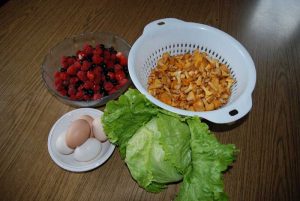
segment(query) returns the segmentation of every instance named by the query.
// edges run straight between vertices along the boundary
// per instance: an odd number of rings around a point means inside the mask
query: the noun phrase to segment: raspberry
[[[87,57],[87,54],[85,52],[79,51],[77,55],[79,60],[82,60]]]
[[[73,65],[72,65],[68,67],[67,72],[69,75],[76,75],[77,71],[76,67]]]
[[[91,98],[87,95],[84,95],[83,98],[83,100],[89,100]]]
[[[116,58],[116,54],[111,54],[110,58],[113,63],[115,61],[117,57]]]
[[[108,68],[112,68],[114,65],[114,63],[113,62],[109,60],[109,61],[106,62],[106,64]]]
[[[59,93],[63,96],[66,96],[67,95],[67,91],[64,89],[60,90],[59,89]]]
[[[81,67],[81,70],[84,71],[88,71],[91,66],[91,63],[87,61],[83,61],[83,63]]]
[[[81,66],[80,62],[76,61],[73,65],[78,69],[82,68],[81,67]]]
[[[67,58],[67,63],[70,65],[74,64],[74,63],[76,60],[74,58],[70,57]]]
[[[95,74],[94,76],[93,72],[89,71],[87,73],[87,78],[90,80],[94,80],[95,78]]]
[[[116,92],[117,90],[118,89],[115,88],[111,89],[108,93],[108,94],[112,94]]]
[[[98,55],[94,55],[92,58],[93,62],[96,64],[100,64],[103,60],[103,58]]]
[[[84,83],[83,87],[86,89],[92,89],[94,84],[93,83],[93,82],[88,80]]]
[[[75,87],[69,87],[68,92],[68,93],[71,97],[71,95],[76,95],[76,91]]]
[[[114,71],[116,72],[122,70],[124,68],[119,64],[115,64],[114,67]]]
[[[94,55],[99,55],[100,56],[103,52],[104,51],[100,48],[98,47],[97,46],[93,52]]]
[[[83,91],[78,91],[76,94],[76,99],[79,100],[84,96],[84,95]]]
[[[104,88],[107,92],[108,91],[112,90],[114,86],[113,85],[111,82],[105,82],[104,84]]]
[[[120,57],[119,60],[119,61],[122,66],[127,65],[127,61],[126,57],[122,56],[124,57]]]
[[[54,78],[59,78],[60,76],[60,72],[59,71],[55,71],[54,76]]]
[[[102,98],[102,94],[98,93],[95,93],[93,96],[93,100],[97,100]]]
[[[70,84],[71,84],[75,85],[79,80],[77,77],[71,77],[70,80]]]
[[[60,79],[65,80],[69,79],[68,78],[68,74],[65,72],[61,72],[60,75]]]
[[[129,79],[125,78],[121,80],[120,79],[119,84],[120,86],[124,86],[128,81],[128,80]]]
[[[104,58],[108,59],[109,57],[110,59],[110,52],[108,50],[104,50],[104,54],[103,52],[104,56]]]
[[[77,77],[82,81],[88,80],[87,79],[85,72],[81,71],[80,71],[78,72],[77,73]]]
[[[115,74],[113,72],[109,72],[107,73],[111,80],[114,79],[115,79]]]
[[[125,77],[126,79],[126,76],[124,72],[120,70],[118,71],[116,71],[115,76],[116,80],[118,80],[119,81],[124,79]]]
[[[83,47],[83,51],[88,55],[94,54],[93,53],[93,49],[91,45],[85,44]]]

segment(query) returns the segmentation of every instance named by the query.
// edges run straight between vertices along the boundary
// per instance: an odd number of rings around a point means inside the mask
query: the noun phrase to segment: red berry
[[[87,74],[88,79],[90,80],[94,80],[95,78],[95,76],[92,71],[88,71]]]
[[[93,100],[97,100],[102,98],[102,94],[98,93],[95,93],[93,96]]]
[[[59,89],[59,93],[63,96],[66,96],[67,95],[67,91],[64,89],[60,90]]]
[[[100,87],[99,85],[95,84],[94,84],[92,88],[94,91],[95,93],[95,91],[99,91]]]
[[[74,58],[70,57],[67,58],[67,63],[70,65],[74,64],[74,63],[76,60]]]
[[[116,92],[117,90],[118,89],[115,88],[111,89],[108,93],[108,94],[112,94]]]
[[[114,65],[114,63],[113,62],[109,60],[109,61],[106,62],[106,64],[108,68],[112,68]]]
[[[115,75],[116,80],[118,80],[119,81],[124,79],[125,77],[126,79],[126,76],[124,72],[120,70],[116,72]]]
[[[101,55],[103,52],[104,51],[100,48],[98,47],[97,46],[93,52],[94,55]]]
[[[84,83],[83,87],[86,89],[92,89],[94,84],[93,83],[92,81],[88,80]]]
[[[67,72],[69,75],[76,75],[77,71],[77,68],[73,65],[72,65],[68,67]]]
[[[79,100],[84,96],[84,95],[83,91],[78,91],[76,94],[76,99]]]
[[[77,72],[77,77],[82,81],[83,81],[87,80],[86,73],[84,71],[81,71]]]
[[[83,98],[83,100],[90,100],[90,97],[88,95],[84,95]]]
[[[94,55],[92,58],[93,62],[96,64],[100,64],[103,60],[103,58],[98,55]]]
[[[91,63],[87,61],[83,61],[83,63],[81,67],[81,70],[84,71],[88,71],[89,67],[90,69]]]
[[[115,79],[115,74],[112,72],[108,72],[107,75],[109,76],[111,80],[114,79]]]
[[[76,90],[74,86],[73,87],[69,87],[68,92],[69,95],[72,96],[70,95],[75,95],[76,94]]]
[[[119,84],[120,86],[124,86],[128,81],[128,80],[129,79],[125,78],[121,80],[119,80]]]
[[[73,95],[70,95],[70,99],[73,100],[77,100],[76,95],[77,94]]]
[[[114,62],[115,61],[117,57],[116,58],[116,54],[111,54],[110,59]]]
[[[102,71],[100,67],[99,68],[98,66],[94,68],[93,71],[94,74],[96,78],[100,76],[101,72]]]
[[[54,78],[60,78],[60,72],[59,71],[55,71],[54,76]]]
[[[108,59],[109,57],[110,59],[110,52],[108,50],[104,50],[104,54],[103,52],[104,56],[104,58]]]
[[[61,72],[60,75],[60,79],[65,80],[69,79],[68,78],[68,74],[65,72]]]
[[[87,44],[86,43],[83,47],[83,51],[88,55],[91,55],[93,53],[93,49],[91,45]]]
[[[79,80],[77,77],[71,77],[70,80],[70,84],[74,84],[73,85],[77,83]]]
[[[104,84],[104,88],[107,92],[108,91],[112,90],[114,86],[113,85],[111,82],[105,82]]]
[[[121,52],[117,52],[116,57],[119,58],[123,56],[123,53]]]
[[[127,58],[125,57],[121,57],[120,56],[119,61],[122,66],[127,65]]]
[[[122,70],[124,68],[119,64],[115,64],[114,67],[114,71],[116,72]]]
[[[81,66],[80,62],[76,61],[73,65],[78,69],[82,68],[81,67]]]
[[[81,60],[82,60],[87,56],[85,52],[79,51],[77,57],[78,55],[78,59]]]

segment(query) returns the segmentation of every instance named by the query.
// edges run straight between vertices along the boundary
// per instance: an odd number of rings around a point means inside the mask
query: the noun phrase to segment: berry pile
[[[55,83],[55,88],[62,96],[66,96],[73,100],[83,101],[92,100],[96,100],[113,93],[123,86],[128,82],[128,76],[127,59],[121,52],[117,52],[112,46],[108,48],[101,44],[94,47],[88,44],[85,44],[82,50],[78,50],[75,56],[63,56],[61,60],[61,66],[59,70],[54,73]]]

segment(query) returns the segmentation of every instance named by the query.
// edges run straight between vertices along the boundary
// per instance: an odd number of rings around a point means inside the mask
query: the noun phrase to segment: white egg
[[[102,145],[100,141],[94,138],[90,138],[81,145],[76,148],[74,152],[74,156],[75,160],[82,162],[90,161],[91,160],[95,158],[96,158],[97,155],[100,154],[102,147]]]
[[[56,148],[58,152],[65,155],[73,153],[74,149],[71,148],[67,146],[66,141],[66,132],[64,132],[60,134],[56,141]]]
[[[92,123],[92,127],[93,133],[96,138],[102,142],[106,141],[107,139],[107,137],[104,131],[103,126],[101,122],[101,117],[99,118],[95,118]]]

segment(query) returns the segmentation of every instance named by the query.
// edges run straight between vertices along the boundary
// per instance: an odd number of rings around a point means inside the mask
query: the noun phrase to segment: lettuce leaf
[[[192,159],[191,164],[184,176],[179,193],[175,201],[226,201],[228,198],[224,191],[224,185],[222,179],[222,172],[226,170],[229,165],[235,160],[236,149],[234,145],[228,143],[227,145],[219,143],[215,136],[208,130],[208,126],[205,124],[200,122],[199,118],[195,118],[188,119],[187,122],[190,128],[191,136],[190,142]]]
[[[119,148],[122,159],[124,159],[126,154],[126,148],[128,140],[132,137],[135,132],[146,123],[152,119],[152,117],[158,113],[158,108],[155,106],[138,91],[133,89],[129,89],[124,95],[120,96],[117,101],[111,101],[107,103],[104,112],[102,119],[104,130],[108,138],[112,143],[116,144]]]

